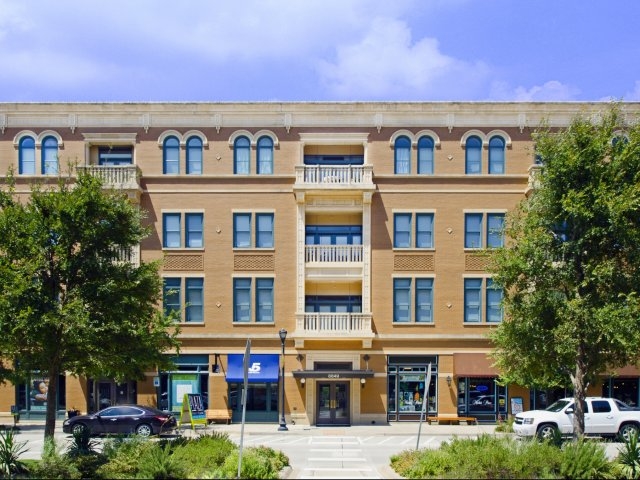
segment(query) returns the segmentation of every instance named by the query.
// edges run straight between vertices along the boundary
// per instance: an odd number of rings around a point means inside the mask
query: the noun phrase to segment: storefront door
[[[349,382],[317,382],[317,408],[316,425],[350,425],[349,408]]]

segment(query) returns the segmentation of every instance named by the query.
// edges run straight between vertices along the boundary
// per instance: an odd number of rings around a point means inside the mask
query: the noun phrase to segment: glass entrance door
[[[316,425],[350,425],[349,410],[349,382],[317,382],[317,410]]]

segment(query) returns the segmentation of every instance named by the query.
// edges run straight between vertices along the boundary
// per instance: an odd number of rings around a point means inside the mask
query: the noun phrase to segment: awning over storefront
[[[275,354],[250,354],[248,374],[248,383],[258,383],[277,382],[279,377],[279,355]],[[244,354],[228,354],[228,360],[226,380],[231,383],[238,383],[244,381],[243,364]]]
[[[454,365],[454,375],[457,377],[482,377],[495,376],[499,375],[498,370],[492,365],[493,361],[484,353],[454,353],[453,357]]]

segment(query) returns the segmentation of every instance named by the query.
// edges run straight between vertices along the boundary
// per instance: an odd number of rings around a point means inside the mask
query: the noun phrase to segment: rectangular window
[[[186,322],[191,322],[200,323],[204,322],[203,307],[203,278],[187,278],[185,284],[186,282]]]
[[[274,278],[234,278],[233,283],[234,318],[233,321],[237,323],[247,323],[253,321],[257,322],[270,323],[274,322]],[[251,299],[255,295],[255,312],[253,309]]]
[[[434,278],[395,278],[393,282],[394,306],[394,323],[407,323],[411,322],[422,323],[433,323],[433,290]],[[414,298],[414,306],[412,311],[412,298]]]
[[[258,278],[256,281],[256,303],[257,307],[256,318],[257,322],[274,322],[273,301],[273,278]]]
[[[163,213],[163,248],[204,248],[203,237],[203,213],[184,213],[184,235],[182,231],[183,219],[183,214],[179,212],[174,213]]]
[[[187,248],[203,248],[203,213],[185,213],[186,235],[186,244]]]
[[[273,224],[274,218],[273,214],[256,214],[256,248],[273,248],[274,244],[274,237]]]
[[[164,278],[163,285],[163,302],[165,315],[169,315],[174,312],[180,312],[181,302],[181,278]]]
[[[416,298],[416,302],[415,321],[421,323],[433,323],[433,311],[432,307],[433,303],[433,278],[418,278],[415,280],[416,288],[415,296]]]
[[[499,323],[503,321],[503,309],[502,305],[503,297],[503,290],[495,285],[491,278],[466,278],[464,281],[464,323],[479,323],[483,322],[492,323]],[[485,300],[484,308],[482,302],[483,297]]]
[[[434,213],[396,213],[394,216],[394,248],[433,248],[434,244],[433,237]]]
[[[204,314],[203,310],[204,302],[204,278],[184,278],[184,291],[182,287],[183,283],[183,279],[176,277],[168,277],[163,279],[163,300],[164,310],[166,315],[176,311],[180,322],[199,323],[204,322]]]
[[[504,244],[504,234],[503,230],[505,217],[505,213],[467,213],[465,216],[465,233],[464,248],[501,248]]]
[[[108,166],[129,165],[133,163],[133,147],[123,146],[121,147],[100,147],[98,151],[99,161],[99,165]]]
[[[236,278],[233,282],[234,316],[234,322],[249,322],[251,319],[251,278]]]
[[[181,248],[181,213],[165,213],[163,216],[163,244],[164,248]]]
[[[234,248],[274,248],[274,213],[255,213],[255,223],[253,218],[254,214],[250,213],[233,213],[233,220],[234,236],[233,243]],[[255,239],[253,245],[251,238]]]

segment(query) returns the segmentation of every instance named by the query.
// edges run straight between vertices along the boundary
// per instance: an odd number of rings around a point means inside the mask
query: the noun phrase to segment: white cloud
[[[368,30],[358,42],[336,46],[336,57],[334,61],[319,60],[317,69],[323,83],[334,94],[342,98],[357,97],[355,98],[406,97],[413,98],[420,97],[441,98],[445,95],[452,96],[473,89],[482,82],[488,73],[488,68],[481,63],[468,63],[446,55],[440,51],[438,41],[433,38],[423,38],[415,42],[412,41],[412,33],[405,22],[387,18],[378,18],[373,20]]]
[[[636,80],[634,89],[630,92],[626,93],[623,98],[624,101],[640,101],[640,80]]]
[[[536,85],[527,89],[526,87],[520,86],[513,89],[504,82],[494,82],[491,89],[491,99],[496,100],[521,101],[571,101],[576,99],[580,93],[579,89],[570,85],[567,85],[555,80],[545,82],[543,85]]]

